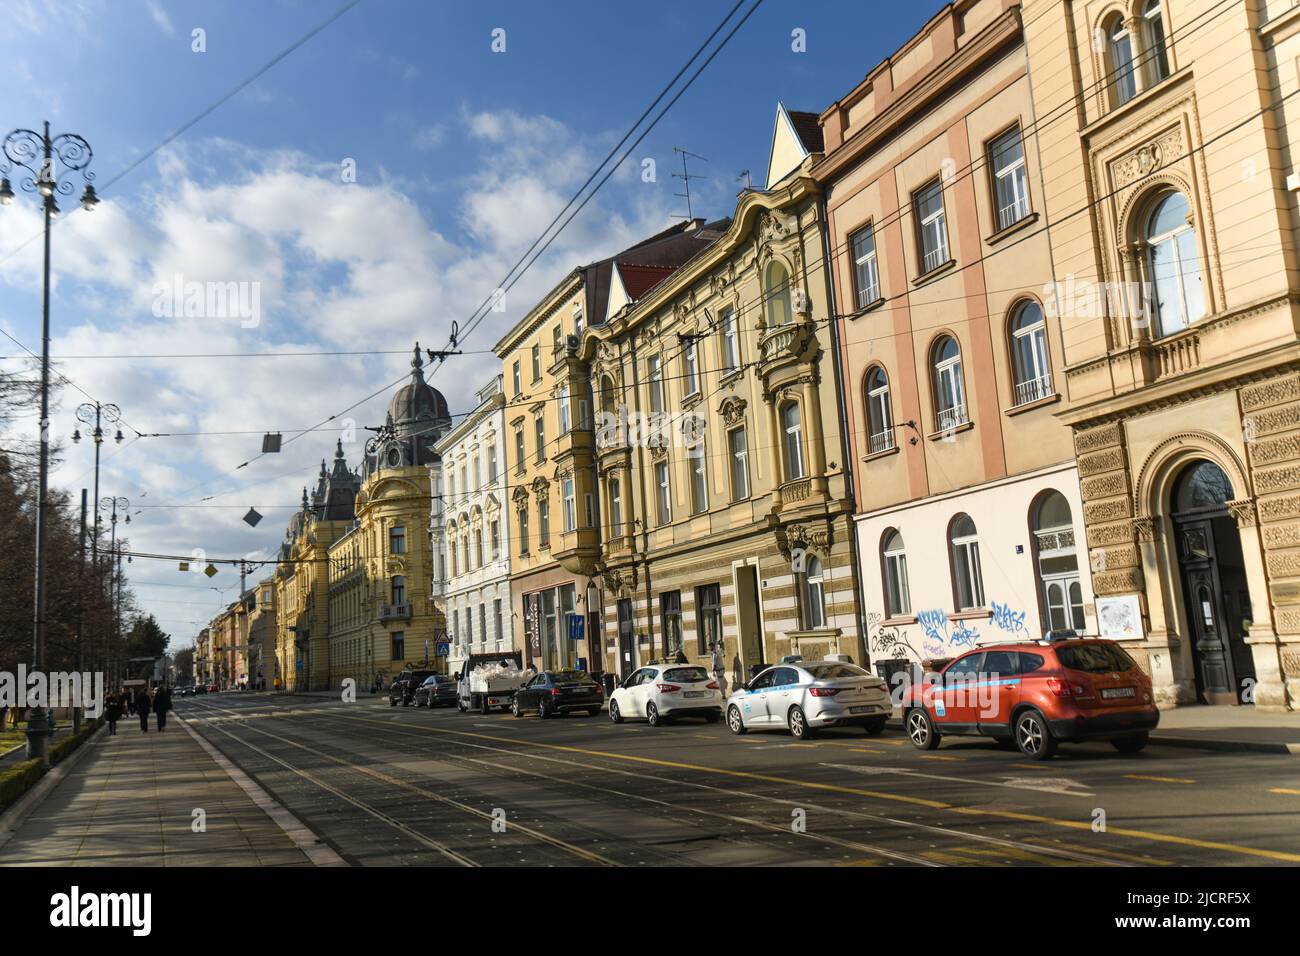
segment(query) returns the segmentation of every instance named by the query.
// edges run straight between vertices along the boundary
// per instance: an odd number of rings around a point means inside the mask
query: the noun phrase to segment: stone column
[[[771,451],[767,463],[771,476],[771,498],[774,509],[779,509],[782,504],[782,496],[780,488],[783,476],[782,458],[783,454],[783,445],[778,410],[779,394],[764,390],[763,396],[768,412],[767,416],[769,435],[768,447]]]
[[[826,457],[824,443],[824,435],[816,371],[811,369],[801,380],[802,408],[804,419],[807,424],[807,435],[812,493],[825,496],[827,491],[826,466]]]

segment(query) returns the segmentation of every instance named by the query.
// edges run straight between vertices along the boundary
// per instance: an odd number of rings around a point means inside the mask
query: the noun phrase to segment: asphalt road
[[[1039,764],[988,741],[949,739],[934,753],[918,753],[897,729],[872,738],[855,729],[827,730],[808,742],[795,742],[782,731],[733,736],[724,726],[691,719],[656,728],[632,722],[614,726],[605,715],[539,719],[390,707],[386,700],[342,701],[228,693],[177,700],[178,715],[242,768],[352,865],[535,866],[777,865],[902,866],[1067,866],[1294,865],[1300,863],[1300,758],[1152,746],[1139,755],[1121,756],[1107,744],[1064,745],[1056,758]]]

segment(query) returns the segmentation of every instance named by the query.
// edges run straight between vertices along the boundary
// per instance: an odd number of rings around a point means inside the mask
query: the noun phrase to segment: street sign
[[[568,619],[568,636],[571,641],[575,641],[583,639],[584,631],[585,618],[579,615],[570,615]]]
[[[449,657],[450,642],[438,642],[436,645],[436,656],[441,657]]]

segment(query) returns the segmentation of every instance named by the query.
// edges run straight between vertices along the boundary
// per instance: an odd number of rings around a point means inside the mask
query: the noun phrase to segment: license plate
[[[1123,687],[1121,688],[1106,688],[1101,690],[1101,695],[1102,699],[1132,698],[1136,695],[1134,687]]]
[[[700,698],[708,696],[708,691],[687,691],[683,693],[683,697],[690,698]]]
[[[859,707],[851,707],[849,710],[850,714],[861,714],[873,711],[876,708],[865,706]]]

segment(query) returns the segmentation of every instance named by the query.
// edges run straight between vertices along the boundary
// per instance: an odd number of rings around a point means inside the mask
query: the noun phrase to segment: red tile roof
[[[637,301],[675,271],[676,266],[634,264],[634,263],[619,262],[618,267],[625,290],[632,301]]]

